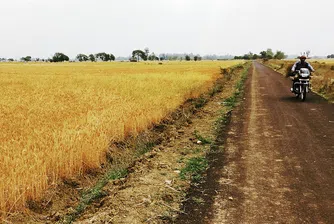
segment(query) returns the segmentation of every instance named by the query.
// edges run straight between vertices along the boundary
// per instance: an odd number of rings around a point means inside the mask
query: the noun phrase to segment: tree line
[[[248,53],[241,56],[235,56],[234,59],[255,60],[258,59],[270,60],[268,59],[280,59],[278,60],[284,59],[288,56],[283,52],[278,50],[275,54],[270,47],[266,50],[262,51],[258,54],[254,54],[251,52]]]
[[[91,62],[100,61],[113,61],[116,59],[114,55],[113,54],[109,54],[104,52],[99,52],[101,53],[93,54],[88,54],[90,55],[82,54],[82,53],[77,55],[75,58],[75,60],[80,62],[87,61],[93,61]],[[56,52],[51,58],[46,59],[36,58],[32,58],[32,56],[29,56],[21,57],[20,60],[26,62],[32,61],[53,62],[59,62],[70,61],[70,58],[65,54],[60,52]],[[9,59],[4,58],[0,58],[0,61],[16,61],[12,58],[7,58]]]
[[[175,53],[164,53],[157,55],[153,52],[150,53],[149,47],[143,50],[139,49],[133,50],[129,57],[118,57],[117,60],[128,60],[133,62],[142,60],[147,62],[147,60],[151,61],[176,60],[184,60],[189,61],[193,60],[195,61],[208,60],[231,59],[234,57],[230,55],[219,56],[215,55],[206,55],[202,57],[201,55],[197,54],[190,53],[190,54],[185,53],[181,54]],[[97,61],[113,61],[117,59],[113,54],[109,54],[104,52],[94,54],[86,54],[80,53],[75,57],[75,61],[83,62],[88,61],[94,62]],[[65,54],[60,52],[56,52],[51,58],[45,59],[38,58],[34,58],[31,56],[20,57],[20,61],[28,62],[32,61],[51,62],[59,62],[70,61],[70,58]],[[11,58],[8,59],[4,58],[0,58],[0,61],[16,61]]]
[[[133,51],[130,58],[128,59],[132,62],[136,62],[141,60],[145,61],[149,60],[150,61],[159,60],[157,61],[170,60],[184,60],[189,61],[191,60],[198,61],[202,60],[202,58],[199,54],[195,55],[191,53],[192,54],[167,54],[165,53],[157,55],[154,52],[150,53],[149,48],[145,48],[144,50],[138,49]]]
[[[131,56],[127,57],[118,57],[117,60],[128,60],[134,62],[142,60],[145,61],[149,60],[150,61],[159,60],[157,61],[170,60],[184,60],[188,61],[192,60],[196,61],[207,60],[216,60],[237,59],[252,60],[261,59],[265,60],[274,59],[284,59],[288,56],[282,51],[278,50],[274,53],[271,48],[269,48],[258,53],[258,54],[250,52],[246,54],[239,56],[225,55],[221,56],[217,55],[204,55],[203,57],[198,54],[188,54],[164,53],[157,55],[153,52],[150,53],[149,48],[145,48],[144,50],[138,49],[132,51]],[[114,61],[117,59],[113,54],[104,52],[93,54],[86,54],[80,53],[75,57],[75,61],[83,62],[88,61],[94,62],[99,61]],[[33,58],[30,56],[21,57],[20,60],[27,62],[32,61],[55,62],[59,62],[70,61],[69,57],[63,53],[57,51],[52,57],[47,59]],[[12,58],[0,58],[0,61],[16,61]],[[334,58],[334,54],[332,54],[327,56],[327,58]],[[310,51],[306,51],[306,52],[302,54],[309,55]]]

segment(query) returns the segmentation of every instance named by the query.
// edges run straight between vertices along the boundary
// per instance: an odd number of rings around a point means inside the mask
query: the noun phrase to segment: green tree
[[[203,58],[199,55],[195,55],[197,56],[194,56],[194,61],[201,61],[202,59]]]
[[[141,50],[134,50],[132,53],[132,57],[134,58],[138,58],[137,59],[138,62],[140,58],[145,61],[147,60],[146,53]]]
[[[96,59],[99,59],[103,61],[109,61],[110,59],[110,55],[104,52],[99,52],[101,53],[98,53],[95,55]]]
[[[262,59],[268,58],[267,57],[267,52],[265,51],[261,51],[260,54]]]
[[[244,56],[242,58],[245,60],[250,60],[252,56],[253,55],[248,54],[244,54]]]
[[[88,56],[90,61],[93,62],[97,61],[96,60],[95,56],[92,54],[91,54]]]
[[[274,55],[274,54],[271,48],[268,48],[266,52],[266,58],[269,59],[273,59]]]
[[[109,58],[111,61],[115,61],[115,57],[112,53],[111,55],[110,53]]]
[[[31,61],[32,57],[30,56],[25,56],[27,57],[22,57],[21,60],[23,61],[27,61],[25,62]]]
[[[153,52],[149,55],[148,60],[152,61],[157,60],[159,60],[159,57],[156,56],[154,52]]]
[[[286,54],[285,56],[284,52],[280,51],[276,51],[276,54],[274,56],[275,59],[279,59],[280,60],[286,58]]]
[[[259,55],[255,54],[252,56],[253,61],[254,60],[255,60],[259,58]]]
[[[189,55],[186,55],[185,58],[186,61],[190,61],[191,59]]]
[[[77,60],[81,62],[84,61],[88,61],[89,59],[87,55],[83,54],[78,54],[76,57]]]
[[[62,53],[58,52],[56,53],[55,53],[51,60],[51,62],[60,62],[69,61],[69,57],[66,55]]]

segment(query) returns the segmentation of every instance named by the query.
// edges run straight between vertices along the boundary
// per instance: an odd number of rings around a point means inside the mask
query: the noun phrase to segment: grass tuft
[[[190,179],[194,182],[199,182],[202,178],[202,173],[206,170],[208,166],[208,162],[206,158],[204,157],[193,157],[195,158],[190,158],[187,162],[185,167],[181,170],[180,175],[181,180]]]
[[[97,200],[107,195],[107,194],[103,189],[103,188],[109,181],[119,179],[124,177],[128,174],[126,169],[116,169],[118,170],[113,170],[107,173],[106,174],[94,187],[84,192],[82,196],[79,204],[75,209],[73,213],[66,216],[63,221],[62,223],[72,223],[92,202]]]

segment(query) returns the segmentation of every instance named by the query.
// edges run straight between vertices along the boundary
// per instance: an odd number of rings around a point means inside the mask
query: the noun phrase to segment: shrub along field
[[[311,82],[312,86],[312,91],[316,92],[322,95],[330,101],[334,102],[334,60],[308,60],[311,64],[315,71],[312,76]],[[290,72],[292,65],[298,60],[270,60],[264,64],[266,64],[282,74],[286,75]]]
[[[29,199],[37,199],[42,196],[44,190],[62,178],[83,174],[87,170],[99,167],[105,160],[105,154],[111,142],[124,140],[128,135],[135,135],[159,122],[188,99],[198,97],[212,86],[220,75],[221,69],[240,63],[240,61],[207,62],[166,62],[162,64],[152,63],[129,63],[125,62],[99,63],[0,63],[0,85],[1,89],[0,108],[0,214],[14,211],[25,207],[25,202]]]

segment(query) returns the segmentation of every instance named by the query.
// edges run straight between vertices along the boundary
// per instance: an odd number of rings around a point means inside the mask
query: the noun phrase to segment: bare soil
[[[225,154],[211,169],[217,175],[211,174],[216,180],[209,180],[192,193],[201,194],[208,198],[203,206],[185,203],[185,213],[179,217],[176,223],[334,223],[334,180],[333,176],[334,134],[334,105],[329,103],[317,95],[310,93],[305,102],[300,102],[289,90],[291,84],[290,80],[259,63],[255,63],[253,74],[248,80],[246,91],[246,100],[233,114],[225,145]],[[207,191],[209,195],[205,195]]]

